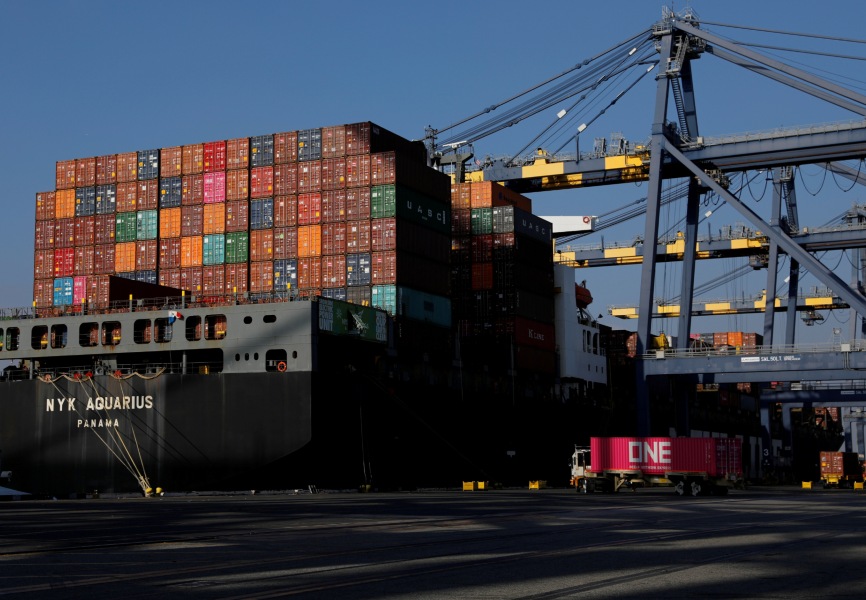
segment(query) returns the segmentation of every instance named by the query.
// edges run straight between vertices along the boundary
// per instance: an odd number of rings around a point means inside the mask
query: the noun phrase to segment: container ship
[[[55,190],[36,193],[33,306],[4,312],[0,321],[0,360],[9,362],[0,385],[0,466],[18,490],[47,495],[165,490],[325,487],[406,488],[482,479],[500,481],[554,478],[574,439],[577,414],[603,395],[608,373],[597,324],[586,311],[589,291],[575,284],[572,269],[552,265],[551,224],[532,213],[531,200],[493,182],[459,183],[428,165],[425,147],[375,124],[366,122],[58,161]]]

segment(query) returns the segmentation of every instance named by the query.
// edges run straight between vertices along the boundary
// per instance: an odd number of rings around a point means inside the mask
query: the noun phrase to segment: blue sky
[[[3,81],[0,87],[0,204],[4,210],[1,306],[27,306],[32,300],[33,241],[35,193],[54,189],[55,162],[61,160],[370,120],[412,140],[423,137],[426,126],[442,128],[601,52],[659,21],[665,2],[622,0],[615,4],[549,0],[535,3],[508,0],[423,3],[394,1],[254,2],[154,0],[144,3],[97,0],[15,2],[3,0],[0,30]],[[694,64],[701,132],[708,136],[854,119],[853,116],[705,56]],[[860,39],[866,17],[866,3],[853,0],[834,1],[821,10],[807,1],[695,1],[666,4],[678,12],[689,4],[703,21]],[[646,187],[631,185],[533,195],[536,214],[600,214],[645,196]],[[589,139],[619,132],[632,141],[649,139],[655,85],[648,81],[632,90],[583,135]],[[821,188],[822,178],[814,167],[799,189],[803,224],[819,225],[856,202],[864,202],[863,193],[822,179],[827,200],[806,191]],[[606,314],[608,305],[637,304],[639,267],[580,271],[596,298],[592,312]],[[520,149],[533,135],[527,128],[517,126],[475,143],[476,154],[502,156]],[[765,40],[777,46],[799,46],[804,41],[706,24],[704,28],[737,40]],[[845,73],[827,72],[862,94],[866,86],[866,63],[849,61]],[[763,287],[760,274],[711,293],[717,298],[751,295]],[[723,318],[697,327],[703,331],[760,330],[754,320]],[[640,218],[605,233],[605,240],[627,240],[644,232]],[[824,40],[805,42],[815,49],[866,57],[864,45],[832,46]],[[732,209],[720,210],[704,228],[715,229],[741,221]],[[832,314],[823,325],[807,332],[818,340],[828,339],[836,318]],[[627,329],[637,324],[606,318],[604,322]]]

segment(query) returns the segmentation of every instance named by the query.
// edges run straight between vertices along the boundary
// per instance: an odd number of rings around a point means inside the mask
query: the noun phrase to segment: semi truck
[[[580,493],[601,492],[617,492],[624,488],[635,490],[639,487],[662,484],[671,486],[679,496],[723,495],[733,488],[742,488],[744,484],[742,462],[742,441],[737,438],[639,437],[592,437],[589,447],[575,447],[571,467],[571,483]]]
[[[863,482],[864,478],[863,466],[856,452],[826,451],[820,451],[820,472],[821,482],[825,488],[834,487],[853,487],[854,482]]]

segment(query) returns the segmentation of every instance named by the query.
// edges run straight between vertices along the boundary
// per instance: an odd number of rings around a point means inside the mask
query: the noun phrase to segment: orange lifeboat
[[[585,309],[589,306],[593,300],[591,293],[585,286],[581,284],[575,283],[575,287],[576,303],[577,307]]]

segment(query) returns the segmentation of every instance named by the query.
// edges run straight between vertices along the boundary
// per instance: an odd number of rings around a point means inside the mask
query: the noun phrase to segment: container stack
[[[452,185],[451,195],[452,219],[452,298],[454,318],[464,357],[484,357],[497,364],[532,372],[552,374],[556,365],[553,296],[552,224],[532,214],[530,199],[494,182],[472,182]],[[491,350],[499,355],[490,356]]]
[[[185,290],[195,301],[206,304],[228,298],[253,301],[278,295],[296,297],[322,296],[383,308],[390,312],[450,327],[449,276],[450,229],[449,182],[447,176],[427,167],[424,148],[369,122],[364,122],[62,161],[56,164],[56,190],[36,194],[34,301],[38,307],[101,307],[107,304],[109,278],[113,276]]]

